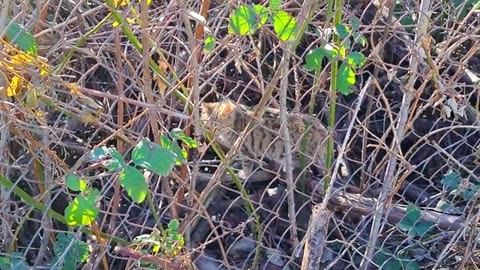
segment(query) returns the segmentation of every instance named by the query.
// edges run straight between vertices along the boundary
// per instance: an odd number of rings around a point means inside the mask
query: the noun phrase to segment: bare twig
[[[400,150],[400,145],[404,137],[406,130],[406,125],[410,108],[411,102],[415,94],[413,87],[418,75],[417,74],[419,63],[418,57],[422,54],[422,41],[428,37],[427,30],[429,23],[429,18],[428,11],[430,7],[430,0],[422,0],[419,15],[418,29],[415,37],[416,53],[412,53],[410,60],[410,73],[403,88],[403,99],[397,122],[397,125],[389,155],[390,157],[388,162],[381,192],[374,216],[368,244],[364,258],[361,263],[362,269],[367,269],[369,266],[377,247],[376,246],[384,214],[384,210],[388,210],[386,203],[389,195],[392,190],[395,181],[394,177],[394,173],[397,162],[397,156]]]
[[[359,194],[349,193],[341,189],[336,189],[329,201],[329,205],[330,209],[339,209],[339,211],[347,211],[350,213],[358,215],[367,216],[375,215],[377,211],[377,205],[381,203],[381,201],[373,198],[367,198]],[[420,221],[426,221],[434,223],[439,229],[447,231],[455,231],[465,229],[465,219],[461,216],[442,213],[435,211],[426,209],[421,211]],[[389,211],[384,218],[393,224],[398,224],[407,213],[407,206],[403,205],[392,205]],[[479,228],[472,228],[473,230],[477,230]]]
[[[118,76],[116,81],[117,95],[120,97],[124,97],[124,77],[121,71],[123,66],[123,55],[121,52],[121,43],[119,29],[115,27],[114,32],[115,37],[114,38],[116,54],[116,67]],[[111,210],[112,214],[110,219],[108,231],[111,233],[114,231],[118,210],[120,199],[121,192],[119,180],[116,176],[114,179],[114,193],[111,202]],[[121,99],[117,103],[117,124],[120,128],[123,126],[124,108],[124,103]],[[117,140],[117,148],[120,153],[124,153],[125,149],[124,144],[121,140]]]
[[[284,143],[285,154],[284,156],[283,165],[282,165],[286,172],[288,207],[288,215],[290,222],[290,238],[294,247],[298,246],[298,240],[296,219],[295,198],[295,184],[293,178],[292,169],[291,140],[288,128],[287,109],[286,99],[287,95],[289,67],[290,59],[290,47],[288,42],[284,48],[283,52],[282,65],[280,66],[282,79],[280,83],[280,119],[281,125],[280,129],[281,137]]]
[[[189,93],[188,100],[194,104],[192,114],[193,118],[193,122],[187,123],[187,135],[190,135],[190,124],[193,124],[194,128],[193,134],[195,138],[200,138],[201,134],[201,128],[199,125],[199,109],[200,99],[199,95],[200,91],[199,84],[200,84],[199,75],[201,48],[202,48],[201,43],[198,42],[197,38],[203,38],[203,35],[198,37],[200,30],[198,29],[203,29],[203,26],[199,26],[195,34],[192,30],[190,20],[188,16],[189,12],[186,1],[179,1],[181,9],[181,16],[186,34],[188,39],[189,50],[190,56],[188,60],[188,65],[189,75],[187,81],[187,86],[189,89]],[[193,170],[193,175],[191,176],[190,189],[193,192],[196,186],[196,174],[198,171],[198,166],[194,166],[197,168]],[[190,223],[187,223],[185,230],[185,238],[188,246],[190,246],[191,228]],[[194,201],[192,196],[188,196],[188,200],[191,205],[193,205]],[[208,5],[206,6],[202,5],[202,8],[208,10]]]
[[[305,246],[304,253],[301,268],[301,270],[313,270],[318,269],[320,263],[327,239],[328,233],[328,226],[330,218],[333,213],[326,209],[322,209],[321,205],[317,205],[313,208],[306,236]]]
[[[182,262],[180,256],[173,259],[164,259],[160,257],[152,255],[146,255],[138,251],[125,247],[116,247],[115,252],[122,256],[138,261],[142,260],[146,262],[152,263],[158,266],[167,269],[178,270],[191,269],[188,267]]]

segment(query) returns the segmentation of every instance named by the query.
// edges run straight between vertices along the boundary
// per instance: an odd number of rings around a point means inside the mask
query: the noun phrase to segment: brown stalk
[[[114,33],[115,37],[114,37],[116,56],[116,67],[118,76],[116,85],[117,91],[117,95],[120,97],[124,97],[124,78],[122,70],[123,64],[123,59],[121,51],[121,42],[120,38],[119,29],[115,27]],[[120,183],[117,177],[114,181],[114,192],[111,203],[111,210],[112,212],[110,220],[108,229],[109,233],[112,233],[115,226],[116,218],[120,201]],[[124,103],[122,100],[118,100],[117,105],[117,124],[119,127],[123,127],[124,109]],[[121,140],[117,140],[117,148],[120,153],[124,153],[125,149],[125,144]]]
[[[198,49],[198,44],[197,44],[199,40],[203,40],[204,32],[204,27],[202,23],[198,23],[195,30],[194,34],[195,40],[195,48],[197,48],[195,56],[196,58],[196,63],[199,63],[202,57],[202,50]],[[210,0],[203,0],[201,4],[200,15],[206,19],[207,17],[210,4]],[[177,202],[174,206],[178,205],[177,203],[183,201],[185,197],[185,191],[182,187],[177,193],[176,198],[176,202]],[[188,175],[188,169],[186,164],[182,164],[180,170],[180,178],[187,179]],[[187,121],[184,132],[188,137],[192,137],[191,126],[191,121]],[[193,78],[191,75],[187,80],[187,88],[192,89],[193,83]],[[189,149],[189,146],[182,142],[182,145],[188,153]],[[195,192],[193,187],[191,192]],[[195,107],[199,104],[194,104]]]
[[[40,10],[38,20],[36,23],[35,30],[34,32],[37,34],[44,30],[48,24],[45,21],[46,17],[48,13],[49,6],[49,2],[45,3],[45,0],[38,0],[36,4],[37,7],[36,8]]]
[[[121,256],[136,260],[142,260],[146,262],[152,263],[164,269],[179,270],[187,269],[178,258],[171,260],[167,260],[157,256],[151,255],[146,255],[140,252],[131,249],[126,247],[116,247],[115,252],[121,255]]]
[[[95,235],[99,244],[98,246],[100,251],[100,254],[104,270],[108,270],[109,269],[107,260],[105,255],[106,255],[104,244],[105,244],[104,239],[102,238],[100,230],[95,220],[91,225],[92,231]]]

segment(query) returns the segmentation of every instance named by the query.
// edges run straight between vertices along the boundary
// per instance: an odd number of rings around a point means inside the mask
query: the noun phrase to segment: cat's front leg
[[[251,174],[253,170],[253,162],[247,157],[242,157],[242,171],[241,169],[238,173],[238,175],[241,179],[246,180]]]
[[[282,172],[285,173],[287,172],[287,168],[286,163],[287,163],[287,159],[286,157],[282,157],[278,162],[279,162],[281,169]]]

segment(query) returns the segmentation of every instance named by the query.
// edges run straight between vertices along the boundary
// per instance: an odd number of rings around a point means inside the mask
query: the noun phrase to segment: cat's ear
[[[201,105],[201,111],[207,115],[211,115],[212,113],[218,105],[217,103],[208,103],[202,102]]]
[[[224,105],[222,109],[222,115],[229,115],[234,111],[236,107],[235,103],[229,101],[229,102],[224,103]]]

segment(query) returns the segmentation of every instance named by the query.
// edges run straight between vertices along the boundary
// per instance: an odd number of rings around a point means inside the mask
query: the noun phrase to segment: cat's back
[[[251,151],[257,156],[264,156],[270,159],[275,160],[282,159],[285,153],[285,144],[281,136],[281,127],[283,124],[280,117],[280,112],[278,109],[266,108],[262,117],[256,123],[254,129],[246,139],[247,147],[251,147]],[[290,136],[290,141],[294,152],[300,151],[302,143],[307,143],[307,150],[310,156],[315,156],[318,151],[323,152],[325,141],[328,135],[327,131],[319,119],[303,113],[289,112],[286,118],[288,128]]]
[[[296,139],[300,138],[303,134],[309,133],[317,138],[323,138],[327,136],[327,130],[324,126],[320,120],[313,116],[306,114],[295,112],[288,112],[287,115],[287,123],[290,135],[292,139]],[[281,128],[282,123],[280,117],[280,110],[276,109],[268,108],[265,112],[263,119],[263,124],[270,129],[279,133]]]
[[[250,121],[253,121],[253,129],[247,133],[244,142],[244,149],[251,153],[253,152],[255,156],[266,155],[270,158],[277,159],[284,154],[284,143],[280,135],[281,126],[283,124],[280,118],[280,110],[273,108],[266,108],[260,119],[254,117],[255,107],[249,107],[241,105],[228,101],[209,103],[202,104],[202,120],[207,121],[210,128],[214,128],[217,136],[224,145],[233,145],[239,134],[243,132]],[[321,121],[314,117],[306,114],[295,112],[289,112],[287,115],[287,123],[291,141],[293,146],[297,145],[304,139],[308,140],[308,143],[316,146],[323,143],[328,134]]]

